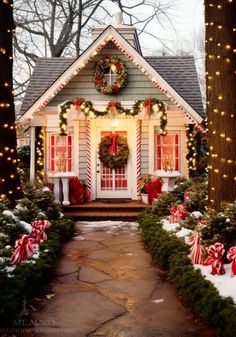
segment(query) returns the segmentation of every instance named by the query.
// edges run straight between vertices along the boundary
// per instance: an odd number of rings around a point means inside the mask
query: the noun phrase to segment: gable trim
[[[111,40],[115,45],[128,59],[134,63],[136,67],[142,71],[156,87],[170,99],[175,105],[186,113],[186,115],[192,123],[197,124],[201,123],[203,119],[164,79],[128,42],[111,26],[108,26],[103,32],[83,53],[79,58],[75,60],[55,82],[49,87],[19,119],[18,122],[24,127],[28,126],[33,118],[48,105],[49,102],[68,84],[73,77],[77,75],[94,56]]]

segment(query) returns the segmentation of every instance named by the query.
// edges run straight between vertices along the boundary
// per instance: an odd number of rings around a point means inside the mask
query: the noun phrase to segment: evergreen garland
[[[95,110],[91,101],[86,101],[82,98],[76,98],[76,99],[69,101],[63,103],[58,106],[59,110],[59,123],[60,135],[67,135],[67,113],[70,109],[73,104],[77,109],[83,113],[86,118],[93,117],[101,117],[108,116],[112,114],[112,109],[118,114],[124,114],[132,117],[136,116],[142,112],[145,107],[148,111],[148,117],[155,112],[158,113],[160,120],[160,135],[165,136],[167,133],[166,126],[167,128],[167,116],[164,103],[156,98],[149,98],[144,100],[140,100],[136,101],[131,109],[129,109],[122,107],[121,103],[117,101],[110,101],[104,111]]]

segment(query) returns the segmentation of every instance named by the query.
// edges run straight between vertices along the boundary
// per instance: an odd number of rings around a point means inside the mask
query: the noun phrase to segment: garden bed
[[[194,311],[207,321],[216,327],[218,336],[236,337],[236,308],[232,298],[222,298],[217,290],[210,281],[206,280],[199,271],[195,269],[191,261],[188,257],[190,247],[185,244],[184,240],[163,229],[162,216],[154,215],[150,209],[143,213],[139,218],[139,222],[142,233],[142,236],[155,260],[162,269],[169,270],[170,278],[174,283],[184,299],[192,307]]]

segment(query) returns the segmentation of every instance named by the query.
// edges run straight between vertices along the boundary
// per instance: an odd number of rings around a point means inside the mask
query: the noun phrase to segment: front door
[[[129,154],[129,158],[127,164],[123,167],[115,169],[104,167],[97,156],[97,198],[131,198],[131,154]],[[113,130],[108,127],[106,128],[97,128],[97,135],[98,145],[103,137],[110,135]],[[127,128],[121,128],[120,130],[116,130],[115,133],[126,138],[129,145],[130,142],[130,130]],[[130,145],[129,147],[131,152]]]

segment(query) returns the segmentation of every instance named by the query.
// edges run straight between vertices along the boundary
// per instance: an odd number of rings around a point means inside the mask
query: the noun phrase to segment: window
[[[52,134],[50,136],[50,159],[49,163],[50,171],[53,172],[68,172],[72,171],[72,135],[63,136]]]
[[[104,74],[104,78],[106,81],[107,85],[111,85],[111,86],[115,83],[117,79],[117,75],[116,68],[114,68],[114,64],[112,67],[112,65],[108,67],[105,70]]]
[[[155,169],[158,170],[171,170],[178,171],[180,170],[179,157],[180,148],[179,143],[180,145],[179,138],[180,140],[179,132],[172,132],[170,131],[165,137],[158,135],[160,134],[155,133],[155,146],[156,150],[155,159]]]

